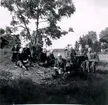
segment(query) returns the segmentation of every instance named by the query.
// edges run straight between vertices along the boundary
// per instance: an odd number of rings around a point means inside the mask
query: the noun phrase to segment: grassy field
[[[10,59],[11,53],[9,49],[3,49],[5,50],[0,50],[0,105],[4,104],[8,105],[7,104],[11,105],[12,103],[21,104],[36,104],[34,103],[41,104],[78,104],[97,105],[108,105],[108,55],[102,55],[104,54],[99,55],[100,59],[100,62],[98,66],[95,74],[91,73],[75,73],[67,78],[65,79],[61,77],[56,79],[52,79],[52,75],[54,72],[52,69],[39,67],[35,64],[34,63],[34,67],[30,67],[28,71],[24,71],[24,70],[18,67],[15,67],[15,64],[12,63]],[[58,52],[54,53],[57,55]]]

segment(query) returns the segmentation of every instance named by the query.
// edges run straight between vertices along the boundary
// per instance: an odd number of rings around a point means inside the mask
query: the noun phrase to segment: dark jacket
[[[50,66],[54,66],[55,60],[54,54],[49,54],[51,55],[47,56],[47,64]]]
[[[19,55],[19,60],[23,61],[28,59],[30,55],[31,55],[30,50],[29,48],[23,48],[22,54],[21,52]]]
[[[63,58],[60,60],[56,59],[55,61],[55,65],[54,66],[56,67],[63,68],[63,70],[66,64],[66,62]]]
[[[72,63],[73,62],[74,62],[76,58],[75,59],[76,53],[74,49],[72,49],[70,55]]]
[[[40,62],[44,63],[47,59],[47,54],[42,52],[39,56],[39,62]]]

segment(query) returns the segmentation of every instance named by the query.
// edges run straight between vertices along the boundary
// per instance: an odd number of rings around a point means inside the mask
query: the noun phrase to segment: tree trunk
[[[39,11],[37,9],[37,15],[36,28],[36,34],[35,41],[35,45],[39,44],[38,43],[38,39],[39,35],[38,31],[39,25]]]

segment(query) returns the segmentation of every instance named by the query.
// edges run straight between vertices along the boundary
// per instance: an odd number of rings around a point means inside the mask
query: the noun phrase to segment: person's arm
[[[76,51],[74,49],[74,55],[77,55]]]
[[[99,57],[97,53],[95,56],[96,63],[97,62],[99,62]]]
[[[31,52],[29,47],[28,50],[28,55],[31,56]]]
[[[55,67],[57,67],[57,59],[55,59],[54,66]]]
[[[52,60],[56,59],[55,58],[53,53],[52,56]]]
[[[38,59],[39,62],[41,62],[41,59],[42,53],[40,53]]]

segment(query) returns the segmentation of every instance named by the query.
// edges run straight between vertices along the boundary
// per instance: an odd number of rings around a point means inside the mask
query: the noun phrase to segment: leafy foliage
[[[16,44],[20,44],[20,40],[19,35],[11,35],[13,36],[9,35],[6,35],[0,38],[1,41],[0,44],[1,45],[0,48],[9,47],[11,47],[15,45]]]
[[[101,46],[102,49],[107,49],[108,48],[108,44],[107,43],[103,43]]]
[[[100,35],[100,40],[101,42],[105,42],[108,43],[108,27],[105,28],[105,29],[100,32],[99,37]]]
[[[104,50],[108,48],[108,27],[105,28],[105,29],[101,31],[99,35],[100,39],[100,41],[102,44],[101,43],[101,48]]]
[[[0,29],[0,35],[3,35],[5,32],[5,30],[1,28]]]
[[[79,44],[77,40],[75,43],[75,49],[78,50],[79,48]]]
[[[97,35],[95,31],[89,31],[87,35],[92,41],[93,42],[97,41]]]
[[[8,26],[4,29],[1,28],[0,31],[0,48],[8,47],[12,47],[13,45],[18,44],[20,43],[20,39],[18,34],[13,34],[12,36],[13,31],[12,31],[11,27],[8,27]]]
[[[102,51],[101,50],[101,45],[100,41],[95,41],[97,42],[93,43],[92,47],[93,51],[98,52]]]
[[[97,40],[97,36],[96,32],[93,31],[89,31],[88,34],[84,35],[83,36],[79,38],[79,42],[83,49],[85,46],[85,45],[89,45],[92,49],[92,50],[96,52],[100,52],[101,48],[101,43]]]
[[[46,38],[48,40],[46,41],[48,45],[51,45],[51,38],[53,39],[57,39],[61,37],[63,35],[67,34],[67,32],[63,30],[58,26],[57,27],[57,22],[61,20],[63,16],[64,17],[69,17],[75,12],[75,8],[74,5],[71,0],[2,0],[1,5],[6,8],[11,12],[15,15],[14,16],[12,20],[11,25],[15,28],[13,28],[16,32],[18,29],[16,28],[21,27],[28,33],[26,33],[26,37],[30,40],[33,38],[31,38],[32,34],[31,35],[30,31],[28,24],[29,25],[31,20],[33,20],[36,24],[35,36],[33,44],[35,44],[39,41],[38,38],[42,36],[50,36]],[[40,24],[44,22],[45,22],[49,25],[44,28],[40,29]],[[43,39],[43,38],[44,37],[40,38]]]

